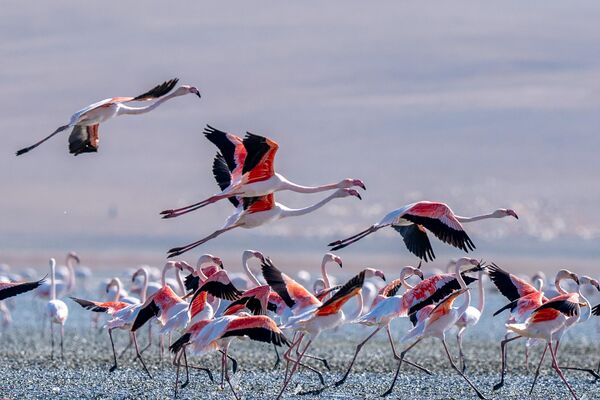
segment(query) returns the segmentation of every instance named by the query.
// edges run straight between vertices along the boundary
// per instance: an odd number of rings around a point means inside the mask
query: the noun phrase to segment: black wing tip
[[[169,345],[169,349],[172,353],[177,354],[185,345],[189,343],[191,335],[190,333],[185,333],[179,338],[170,346]]]
[[[592,308],[592,314],[596,316],[599,316],[600,314],[600,304],[597,305]]]
[[[177,78],[173,78],[158,85],[153,88],[149,91],[135,97],[132,101],[149,99],[161,97],[165,95],[171,91],[176,85],[180,80]]]

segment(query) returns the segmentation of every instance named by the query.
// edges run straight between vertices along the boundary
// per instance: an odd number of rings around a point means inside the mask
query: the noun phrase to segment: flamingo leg
[[[148,340],[149,338],[148,344],[139,352],[142,354],[148,349],[151,347],[152,343],[152,330],[151,332],[152,325],[150,322],[148,325]],[[131,341],[130,344],[131,346]]]
[[[389,323],[386,327],[387,334],[390,342],[391,347],[394,357],[396,360],[400,360],[400,356],[397,354],[392,335],[391,334]],[[432,375],[431,371],[418,364],[412,362],[404,358],[403,362],[415,368],[416,368],[429,375]]]
[[[560,366],[561,370],[574,370],[579,371],[586,372],[592,375],[596,380],[600,379],[600,375],[597,372],[590,368],[576,367],[568,367]]]
[[[394,387],[398,377],[403,361],[404,358],[406,354],[407,353],[423,339],[419,338],[413,343],[400,353],[397,369],[391,384],[387,391],[382,394],[381,397],[384,397],[392,393]]]
[[[295,332],[292,344],[284,354],[284,358],[286,361],[286,368],[284,378],[284,382],[287,381],[289,372],[290,364],[290,362],[296,362],[296,360],[291,357],[292,352],[294,348],[294,347],[299,346],[304,336],[303,334],[298,334],[298,332]]]
[[[55,135],[63,131],[71,126],[67,124],[59,127],[52,133],[50,135],[28,147],[18,150],[16,153],[17,156],[21,155],[30,151],[37,147]]]
[[[51,319],[50,320],[51,340],[51,358],[53,361],[54,357],[54,334],[53,323]]]
[[[331,370],[329,365],[327,359],[315,356],[310,354],[307,354],[303,357],[316,360],[322,362],[326,368],[330,371]],[[299,347],[297,347],[296,350],[296,356],[299,356]]]
[[[535,375],[534,378],[533,383],[529,392],[530,397],[531,396],[536,383],[539,375],[540,369],[546,353],[548,347],[547,344],[544,348],[544,350],[540,359],[540,361],[536,369]]]
[[[112,349],[113,354],[114,364],[109,370],[109,372],[114,372],[117,368],[117,359],[116,354],[115,347],[112,335],[112,329],[108,329],[108,332],[111,343]]]
[[[229,372],[227,366],[227,355],[229,344],[228,342],[225,347],[222,357],[222,367],[224,371],[225,378],[236,400],[240,400],[232,384],[229,376]]]
[[[216,231],[204,238],[200,240],[181,247],[176,247],[169,250],[167,258],[171,258],[182,254],[196,247],[201,245],[210,240],[230,230],[241,226],[241,224],[235,224],[229,227],[220,229]]]
[[[134,331],[133,336],[134,344],[136,352],[137,357],[140,361],[145,371],[150,378],[151,380],[152,378],[152,377],[147,368],[139,351],[139,347],[137,342],[137,338],[135,333]]]
[[[337,387],[341,385],[344,383],[348,376],[359,353],[364,345],[377,333],[381,330],[382,326],[379,326],[371,333],[366,337],[366,339],[359,343],[356,347],[354,355],[346,372],[342,378],[333,384]]]
[[[463,374],[466,370],[465,358],[464,356],[462,344],[462,338],[466,329],[467,328],[463,327],[458,331],[457,336],[457,340],[459,352],[459,365]]]
[[[276,345],[274,344],[273,343],[273,347],[276,354],[276,361],[273,367],[273,369],[277,369],[278,366],[281,362],[281,358],[279,354],[279,352]]]
[[[304,349],[297,360],[295,362],[291,369],[290,373],[286,381],[285,381],[279,394],[276,399],[280,399],[283,394],[283,393],[290,382],[299,365],[301,360],[310,346],[312,342],[312,340],[308,340],[308,341]],[[305,335],[302,335],[299,340],[301,341],[304,336]]]
[[[179,373],[180,369],[180,359],[182,350],[181,352],[177,354],[174,360],[174,365],[176,365],[176,375],[175,388],[175,392],[174,396],[176,399],[178,392]],[[186,364],[186,370],[187,368],[187,362]]]
[[[501,341],[501,378],[500,382],[494,385],[493,390],[497,390],[501,388],[504,384],[504,379],[506,371],[506,345],[507,343],[517,339],[521,338],[521,336],[515,336],[517,337],[509,338],[505,338],[505,339]]]
[[[557,362],[555,353],[550,342],[548,347],[549,347],[553,362],[553,366],[558,374],[569,390],[572,395],[574,399],[578,400],[578,398],[576,394],[571,386],[567,381],[562,372]]]
[[[64,360],[64,324],[61,324],[61,328],[60,332],[61,336],[61,359]]]
[[[329,250],[335,251],[346,247],[358,241],[374,232],[378,229],[372,226],[356,235],[350,237],[345,239],[330,243],[329,246],[335,246]]]
[[[449,352],[445,339],[442,339],[442,343],[449,360],[452,367],[457,373],[463,377],[463,378],[476,393],[479,399],[486,399],[485,397],[479,390],[464,374],[455,364]]]
[[[204,207],[208,205],[230,197],[234,197],[239,195],[243,193],[230,193],[226,194],[215,195],[210,197],[204,200],[190,205],[175,209],[171,209],[165,210],[160,213],[163,219],[175,218],[188,213]]]

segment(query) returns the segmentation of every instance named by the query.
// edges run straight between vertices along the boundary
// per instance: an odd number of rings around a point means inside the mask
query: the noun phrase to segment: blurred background
[[[483,3],[470,1],[430,4],[343,2],[231,2],[215,4],[197,2],[108,3],[43,2],[27,6],[17,1],[5,1],[0,12],[0,150],[0,262],[46,267],[46,258],[77,250],[85,263],[95,267],[145,262],[162,264],[167,249],[199,239],[220,227],[233,208],[225,201],[175,220],[160,220],[159,211],[197,201],[218,191],[210,170],[216,148],[201,135],[206,124],[241,135],[247,131],[271,137],[281,145],[275,168],[293,181],[312,186],[350,177],[364,179],[368,189],[361,202],[354,198],[335,201],[310,216],[282,221],[256,229],[232,231],[183,257],[192,260],[205,251],[220,255],[237,269],[242,249],[254,248],[279,259],[279,264],[318,266],[327,243],[365,228],[390,210],[423,199],[447,202],[458,215],[484,214],[500,207],[516,209],[521,219],[490,220],[467,226],[477,248],[474,257],[495,261],[509,269],[593,269],[600,254],[600,176],[600,54],[596,51],[600,30],[600,3],[522,2]],[[100,153],[69,156],[66,132],[25,156],[15,158],[14,151],[46,136],[84,106],[110,96],[134,96],[173,76],[200,89],[203,99],[185,95],[142,117],[119,117],[100,126]],[[416,262],[394,232],[381,232],[339,253],[351,269],[367,264],[389,269]],[[323,198],[324,194],[306,195],[279,193],[276,200],[291,207],[303,207]],[[459,251],[433,240],[437,266],[462,255]]]

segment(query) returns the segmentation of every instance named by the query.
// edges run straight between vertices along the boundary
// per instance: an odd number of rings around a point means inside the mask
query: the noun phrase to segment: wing
[[[397,279],[392,281],[380,290],[378,294],[379,294],[385,297],[391,297],[396,295],[400,288],[401,288],[402,284],[400,279]]]
[[[45,278],[41,279],[42,280],[31,282],[0,282],[0,301],[10,297],[18,295],[35,289],[41,285],[44,282]]]
[[[274,160],[278,147],[277,143],[267,138],[249,133],[248,132],[243,141],[244,146],[247,152],[247,155],[243,165],[242,174],[249,173],[248,182],[254,182],[267,179],[274,175]]]
[[[403,226],[391,225],[395,230],[400,233],[408,250],[415,255],[426,262],[435,260],[435,255],[426,232],[423,226],[417,224],[413,224],[408,226]]]
[[[534,312],[534,314],[541,310],[548,309],[553,309],[559,311],[565,315],[565,316],[570,317],[578,314],[580,306],[576,300],[577,294],[567,294],[565,295],[561,295],[551,299],[537,308]]]
[[[513,301],[532,293],[538,293],[537,289],[527,282],[504,270],[495,264],[492,264],[486,267],[489,277],[498,289],[508,300]]]
[[[218,130],[209,125],[208,124],[204,131],[205,137],[215,145],[217,146],[225,161],[229,172],[233,173],[238,168],[242,167],[246,158],[247,152],[244,146],[242,139],[235,135]]]
[[[246,197],[238,199],[239,200],[241,199],[243,203],[243,209],[249,213],[253,213],[271,210],[275,205],[274,193],[272,193],[264,196],[252,197]]]
[[[73,297],[69,297],[76,302],[84,308],[93,312],[106,312],[111,314],[130,305],[130,304],[118,301],[108,302],[98,302],[81,299]]]
[[[224,157],[222,154],[218,153],[213,161],[213,165],[212,169],[214,177],[217,183],[221,190],[224,190],[230,186],[231,182],[231,173],[228,167]],[[239,205],[239,199],[236,197],[228,197],[228,200],[237,208]]]
[[[413,289],[408,290],[402,297],[403,304],[402,309],[406,311],[409,315],[415,313],[424,307],[431,304],[435,304],[454,292],[460,290],[460,285],[456,278],[451,274],[435,275],[415,285]],[[467,286],[478,280],[463,273],[461,274]]]
[[[351,279],[345,284],[328,300],[319,307],[315,315],[329,315],[338,312],[341,308],[350,298],[359,293],[363,285],[365,277],[365,272],[364,270]]]
[[[337,285],[326,289],[324,289],[316,293],[315,292],[315,297],[316,297],[321,301],[326,298],[329,294],[338,290],[342,287],[341,285]]]
[[[165,95],[171,91],[175,87],[178,82],[178,78],[176,78],[166,81],[161,84],[156,86],[150,90],[127,101],[146,101],[161,97]]]
[[[321,302],[305,288],[275,267],[270,259],[266,257],[261,266],[263,275],[266,281],[269,285],[282,299],[289,308],[293,308],[297,304],[303,307],[307,305],[321,305]]]
[[[140,309],[134,321],[132,326],[131,331],[134,332],[142,326],[149,320],[154,317],[158,316],[160,312],[158,305],[157,305],[152,298],[151,302],[150,300],[147,304]]]
[[[462,226],[448,206],[442,203],[421,202],[416,204],[404,213],[401,218],[422,226],[433,233],[439,240],[467,252],[474,250],[476,247],[464,230]]]
[[[242,294],[232,283],[225,270],[220,270],[209,277],[207,281],[196,291],[190,302],[192,304],[198,295],[203,292],[206,292],[216,297],[231,301],[239,299]]]
[[[99,137],[98,130],[99,124],[88,126],[75,125],[69,137],[69,152],[76,156],[83,153],[94,152],[98,152]]]
[[[280,346],[284,344],[289,346],[290,344],[286,337],[271,318],[267,316],[260,315],[258,316],[240,317],[236,318],[228,324],[225,333],[220,337],[247,336],[252,340],[270,343]]]
[[[191,273],[185,277],[184,280],[184,285],[186,289],[187,292],[195,292],[200,286],[201,281],[199,277],[193,275],[195,274]]]

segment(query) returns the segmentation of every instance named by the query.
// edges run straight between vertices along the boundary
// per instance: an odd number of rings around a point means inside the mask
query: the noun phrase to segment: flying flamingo
[[[166,101],[178,96],[189,94],[194,94],[200,97],[199,89],[185,84],[169,95],[164,96],[173,89],[179,80],[173,79],[163,83],[144,93],[135,97],[115,97],[102,100],[86,107],[72,115],[68,124],[59,127],[50,135],[30,146],[17,151],[16,156],[24,154],[35,148],[57,134],[69,128],[73,128],[69,138],[69,152],[74,155],[90,152],[97,152],[99,140],[98,128],[100,123],[121,115],[133,115],[142,114],[152,111]],[[142,107],[131,107],[125,104],[130,102],[141,101],[150,101],[158,98],[159,100],[148,106]]]
[[[56,262],[54,258],[50,258],[51,282],[50,300],[47,304],[47,313],[50,319],[52,354],[52,360],[54,357],[54,324],[61,324],[61,357],[64,361],[64,325],[68,317],[68,306],[61,300],[56,299],[55,272]]]
[[[540,306],[548,301],[543,292],[525,281],[505,271],[493,263],[492,265],[486,267],[491,280],[499,290],[511,302],[494,313],[494,317],[505,310],[510,310],[511,315],[506,324],[525,323]],[[504,378],[506,371],[507,362],[506,345],[510,342],[520,338],[521,336],[509,337],[509,334],[515,331],[508,329],[504,339],[501,342],[501,381],[494,385],[494,390],[500,389],[504,384]],[[563,269],[558,272],[555,278],[555,286],[561,296],[567,293],[561,286],[561,282],[566,279],[571,279],[579,283],[577,275],[567,270]]]
[[[466,368],[465,359],[463,351],[462,340],[464,334],[467,329],[476,325],[479,321],[483,312],[485,304],[485,292],[483,284],[483,279],[484,269],[481,269],[478,273],[478,302],[477,307],[470,305],[460,317],[455,324],[458,329],[457,336],[457,340],[459,351],[459,362],[462,372],[465,372]]]
[[[279,146],[276,142],[268,138],[248,133],[243,140],[238,136],[218,130],[208,125],[204,131],[205,137],[218,147],[219,151],[213,163],[213,174],[222,191],[200,202],[177,209],[166,210],[162,212],[163,218],[172,218],[182,215],[223,199],[228,198],[236,208],[241,201],[235,197],[259,197],[268,195],[278,191],[287,190],[302,193],[314,193],[336,189],[358,187],[365,189],[364,183],[357,179],[345,179],[337,183],[328,184],[312,187],[304,186],[293,183],[274,171],[274,159]]]
[[[417,323],[401,340],[402,343],[413,341],[406,349],[401,352],[396,373],[390,387],[382,396],[388,395],[392,392],[405,356],[410,350],[422,340],[427,337],[435,337],[441,340],[444,349],[452,367],[472,388],[480,399],[486,399],[483,395],[455,364],[448,350],[445,337],[447,331],[452,328],[460,317],[470,305],[471,297],[469,289],[460,270],[464,265],[473,265],[480,269],[480,262],[474,259],[463,257],[456,262],[454,275],[459,284],[460,289],[452,293],[436,305],[430,305],[425,309],[417,313]],[[461,294],[465,295],[463,303],[458,307],[453,307],[455,301]],[[411,290],[416,291],[416,287]]]
[[[168,252],[168,259],[182,254],[213,239],[226,232],[239,227],[246,229],[254,228],[283,218],[301,216],[315,211],[334,199],[353,196],[361,198],[358,192],[353,189],[339,189],[324,199],[308,207],[297,209],[291,209],[279,203],[275,202],[274,195],[270,194],[262,197],[247,198],[243,198],[235,213],[228,217],[223,227],[202,239],[184,246],[172,248]]]
[[[45,277],[38,281],[28,282],[8,282],[0,281],[0,301],[4,300],[11,297],[33,290],[37,288],[44,283],[45,279]]]
[[[227,366],[228,352],[231,341],[236,337],[247,337],[255,341],[270,343],[280,346],[284,344],[289,345],[288,340],[272,319],[263,315],[250,315],[244,312],[237,315],[226,315],[213,320],[205,320],[192,325],[185,334],[171,345],[170,350],[177,355],[185,347],[189,347],[193,355],[200,356],[218,350],[222,351],[222,372],[237,400],[238,397],[231,383]]]
[[[524,337],[544,340],[546,345],[537,368],[533,383],[530,392],[532,392],[538,377],[541,365],[547,350],[549,349],[552,359],[552,366],[571,393],[574,399],[578,399],[577,395],[565,378],[559,366],[553,346],[553,342],[555,333],[563,328],[567,322],[567,318],[580,314],[580,307],[588,305],[587,303],[580,303],[580,297],[578,293],[566,293],[549,300],[537,308],[524,323],[510,323],[506,325],[509,330],[518,335],[516,338]]]
[[[284,355],[288,365],[281,390],[277,398],[279,399],[289,384],[301,361],[311,344],[323,331],[335,328],[344,322],[345,316],[341,307],[354,296],[360,296],[361,289],[366,278],[377,276],[385,280],[384,272],[371,268],[366,268],[341,287],[330,299],[323,303],[319,301],[308,305],[301,296],[302,292],[297,286],[294,281],[288,280],[277,270],[265,262],[263,266],[263,274],[268,281],[266,271],[271,272],[271,279],[269,283],[274,290],[281,291],[280,296],[293,305],[296,301],[305,303],[301,312],[289,318],[288,322],[282,327],[296,330],[299,334]],[[292,352],[294,348],[300,349],[303,341],[307,335],[308,340],[296,359],[292,358]],[[324,388],[312,392],[320,393]],[[279,274],[280,280],[275,279]],[[291,367],[289,362],[293,363]]]
[[[397,294],[403,284],[408,289],[414,288],[404,280],[411,276],[415,275],[423,279],[423,275],[420,269],[409,266],[402,269],[400,273],[400,278],[393,281],[388,284],[380,290],[371,307],[370,311],[353,322],[368,326],[373,326],[377,328],[357,345],[354,355],[346,372],[342,378],[334,384],[338,387],[345,382],[362,347],[384,327],[387,333],[394,357],[399,360],[394,344],[390,328],[390,322],[398,316],[402,307],[402,295]],[[416,367],[430,374],[430,372],[418,365],[406,360],[408,364]]]
[[[466,252],[475,249],[475,245],[464,230],[462,224],[492,218],[502,218],[510,216],[518,219],[517,213],[510,209],[499,209],[487,214],[471,217],[464,217],[458,216],[444,203],[425,201],[421,201],[404,206],[385,215],[382,219],[365,230],[345,239],[332,242],[327,246],[332,246],[331,251],[341,249],[389,225],[401,235],[406,246],[409,251],[424,261],[432,261],[435,257],[426,229],[440,240]]]

